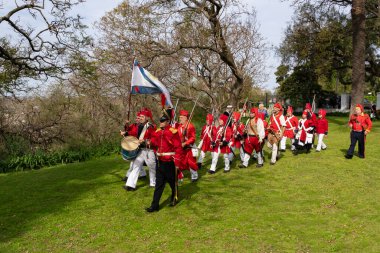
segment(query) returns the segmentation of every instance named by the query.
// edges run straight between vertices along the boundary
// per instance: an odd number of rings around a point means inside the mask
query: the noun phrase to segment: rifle
[[[176,111],[179,100],[179,99],[178,97],[174,108],[174,114],[170,124],[173,128],[174,127],[176,114]]]
[[[194,110],[198,101],[200,97],[200,96],[199,94],[195,102],[191,112],[189,116],[188,120],[185,126],[184,130],[182,134],[182,138],[181,142],[184,142],[185,141],[185,137],[187,134],[187,130],[189,125],[191,121],[193,116]]]
[[[246,104],[248,100],[248,97],[247,97],[243,106],[242,111],[237,122],[236,123],[240,122],[243,114],[245,112],[246,108]],[[238,125],[237,125],[235,130],[233,134],[235,137],[238,127]]]
[[[219,134],[220,136],[220,141],[221,139],[222,141],[226,133],[227,128],[230,122],[232,117],[232,113],[230,113],[228,118],[227,121],[227,123],[226,121],[221,132],[223,134],[220,135],[220,132],[218,134],[215,139],[216,140],[218,140]],[[215,147],[216,143],[215,145],[215,142],[210,145],[213,147]]]

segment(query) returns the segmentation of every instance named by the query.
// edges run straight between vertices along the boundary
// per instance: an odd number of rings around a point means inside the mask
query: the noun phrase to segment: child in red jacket
[[[328,134],[328,122],[326,118],[326,112],[324,109],[320,109],[318,113],[318,119],[316,123],[316,133],[318,137],[318,142],[317,146],[316,151],[319,152],[322,150],[320,149],[324,150],[328,147],[326,145],[323,141],[324,136]]]

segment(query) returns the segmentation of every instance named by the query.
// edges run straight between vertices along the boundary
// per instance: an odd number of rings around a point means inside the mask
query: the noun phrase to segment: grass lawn
[[[0,174],[0,252],[380,252],[380,122],[375,122],[373,130],[367,139],[366,159],[359,159],[356,155],[351,161],[343,157],[349,145],[349,131],[345,118],[329,118],[329,135],[325,142],[329,149],[319,153],[301,154],[295,157],[287,150],[275,166],[269,166],[268,151],[266,150],[266,162],[263,168],[258,169],[252,166],[246,169],[238,169],[238,161],[234,162],[231,173],[222,173],[222,158],[215,176],[206,173],[211,160],[207,160],[201,171],[201,179],[196,183],[191,183],[188,177],[180,188],[180,203],[174,208],[168,207],[170,192],[168,184],[161,200],[160,212],[149,214],[143,209],[150,205],[154,189],[149,188],[148,180],[139,180],[137,192],[127,192],[123,189],[121,180],[128,166],[118,155],[79,163],[45,168],[40,170],[5,174]]]

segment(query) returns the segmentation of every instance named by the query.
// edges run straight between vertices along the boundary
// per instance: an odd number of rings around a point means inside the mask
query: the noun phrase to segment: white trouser
[[[202,150],[201,149],[200,154],[198,158],[198,162],[197,160],[198,163],[203,163],[203,161],[205,157],[206,153]]]
[[[199,179],[198,178],[198,171],[194,170],[190,168],[191,178],[193,180]]]
[[[326,145],[323,141],[323,139],[325,134],[318,134],[318,142],[316,150],[319,151],[322,149],[320,148],[324,149],[328,147]]]
[[[269,141],[267,144],[270,149],[272,149],[271,161],[272,163],[276,163],[277,158],[280,154],[280,152],[278,150],[278,143],[274,143],[272,146]]]
[[[283,136],[280,143],[280,148],[281,150],[285,150],[286,148],[286,143],[287,137]],[[295,150],[294,141],[294,139],[290,139],[291,141],[291,150]]]
[[[245,152],[244,157],[242,161],[242,164],[247,167],[249,162],[250,156],[250,155],[246,153]],[[257,158],[258,164],[263,164],[263,158],[260,152],[255,153],[257,154]]]
[[[211,166],[210,169],[211,171],[215,171],[216,169],[217,164],[219,155],[220,154],[220,150],[217,151],[219,152],[211,152],[212,160]],[[229,154],[223,154],[224,162],[225,162],[225,166],[224,170],[227,171],[231,170],[230,169],[230,163]]]
[[[149,149],[142,149],[138,155],[133,162],[133,166],[132,171],[130,174],[126,183],[126,186],[133,187],[131,188],[136,188],[136,186],[139,174],[140,169],[143,165],[145,161],[149,169],[149,172],[150,186],[155,186],[156,180],[156,158],[154,153],[153,150]]]
[[[229,160],[232,161],[233,161],[234,155],[235,152],[235,154],[236,156],[235,149],[236,151],[236,147],[231,147],[231,149],[234,153],[230,152],[232,153],[229,153]],[[240,158],[242,162],[244,158],[244,152],[242,147],[240,147]]]
[[[142,165],[139,172],[139,177],[145,177],[146,175],[146,173],[145,168],[144,170]],[[133,167],[133,161],[131,161],[130,164],[130,166],[126,174],[126,177],[130,177],[129,176],[132,171]]]

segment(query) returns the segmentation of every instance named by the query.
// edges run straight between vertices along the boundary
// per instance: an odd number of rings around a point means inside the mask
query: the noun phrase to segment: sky
[[[276,47],[280,44],[287,25],[290,22],[293,11],[289,1],[273,0],[240,0],[245,4],[256,9],[257,13],[257,18],[260,28],[259,30],[268,45]],[[123,1],[121,0],[85,0],[87,1],[74,9],[72,13],[77,13],[83,17],[83,22],[90,27],[89,34],[95,35],[94,23],[100,19],[106,12],[110,11]],[[271,51],[266,59],[265,63],[267,67],[268,79],[265,83],[261,84],[262,87],[273,91],[277,86],[274,73],[280,62],[279,58],[275,56],[275,52]],[[8,0],[0,0],[1,4],[3,1],[4,7],[14,1]],[[4,14],[5,8],[2,10],[0,8],[0,14]]]

